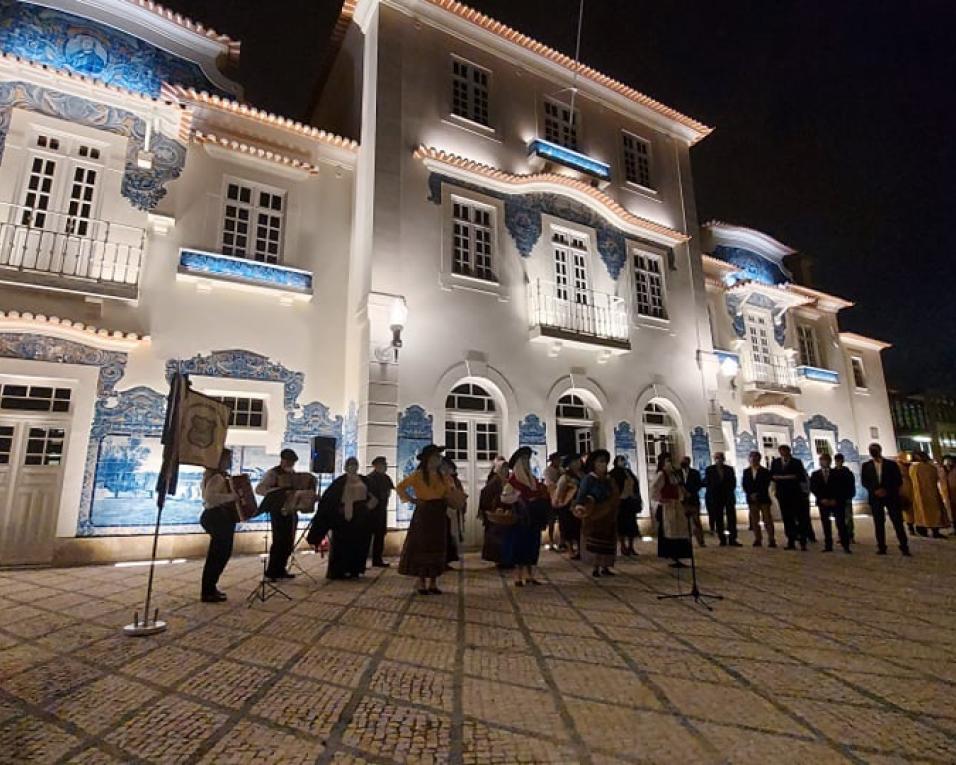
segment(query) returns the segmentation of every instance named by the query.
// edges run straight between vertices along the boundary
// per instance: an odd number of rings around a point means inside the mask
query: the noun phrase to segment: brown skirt
[[[446,502],[442,500],[430,500],[416,506],[403,546],[398,571],[402,575],[428,578],[440,576],[445,571],[447,560],[447,545],[448,539]]]

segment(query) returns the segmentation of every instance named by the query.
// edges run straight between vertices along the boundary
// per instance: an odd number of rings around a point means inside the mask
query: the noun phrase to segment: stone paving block
[[[329,648],[320,644],[306,650],[291,668],[292,673],[318,681],[334,683],[342,686],[357,687],[360,679],[371,661],[369,657]]]
[[[88,747],[64,761],[70,765],[121,765],[124,761],[96,747]]]
[[[544,690],[547,684],[536,659],[532,655],[489,649],[466,648],[464,655],[464,672],[473,677],[510,684],[527,686]]]
[[[190,757],[227,717],[223,714],[186,700],[174,697],[164,697],[146,707],[106,735],[105,740],[139,758],[160,762],[182,761]]]
[[[373,675],[368,686],[369,691],[387,696],[396,700],[434,708],[446,712],[451,712],[453,703],[452,694],[453,679],[449,673],[439,672],[398,663],[385,661],[380,664]]]
[[[303,678],[287,676],[275,684],[272,688],[251,710],[253,714],[290,729],[301,731],[321,738],[328,736],[345,708],[351,695],[351,691],[333,686],[313,682]]]
[[[395,620],[395,615],[388,613],[382,613],[372,609],[353,607],[345,611],[338,620],[341,624],[368,630],[388,631],[392,627]]]
[[[15,644],[0,651],[0,680],[4,681],[8,678],[31,667],[49,660],[54,657],[54,653],[40,646],[33,643],[24,642]]]
[[[466,716],[483,721],[520,729],[532,733],[546,732],[549,736],[559,739],[567,739],[569,735],[559,715],[554,698],[548,692],[510,685],[504,693],[500,684],[487,680],[465,677],[463,684],[463,709]]]
[[[572,620],[566,619],[559,620],[537,615],[526,615],[524,619],[525,624],[530,631],[544,633],[588,637],[595,638],[597,634],[592,626],[579,619]]]
[[[315,762],[325,748],[320,742],[304,738],[247,720],[241,720],[233,727],[229,729],[200,761],[212,765],[255,765],[259,763],[279,763],[291,765],[304,765]]]
[[[950,684],[922,678],[895,677],[847,672],[841,674],[842,678],[891,703],[908,711],[929,715],[947,717],[956,719],[956,687]]]
[[[426,639],[453,642],[457,640],[458,627],[456,622],[448,619],[440,619],[412,614],[404,616],[396,630],[396,634],[411,637],[420,637]]]
[[[216,704],[234,709],[238,709],[276,675],[275,671],[264,667],[258,667],[223,659],[213,663],[190,675],[178,686],[177,690]]]
[[[692,724],[708,741],[714,745],[729,762],[740,763],[773,763],[777,765],[807,765],[808,763],[834,765],[850,763],[851,759],[837,748],[815,739],[811,736],[805,737],[785,736],[695,720]]]
[[[360,702],[343,734],[343,743],[375,756],[400,762],[440,764],[449,762],[451,722],[447,716],[390,703],[366,696]]]
[[[534,635],[535,642],[540,651],[546,656],[562,659],[576,660],[582,662],[607,666],[624,666],[625,662],[611,645],[602,640],[558,635],[550,635],[546,636]]]
[[[174,645],[166,645],[158,648],[124,666],[123,671],[139,679],[153,682],[170,687],[177,685],[182,679],[212,662],[211,658],[199,652],[180,648]]]
[[[228,653],[227,657],[236,660],[240,660],[266,667],[279,668],[305,649],[301,643],[260,634],[256,634],[241,642]]]
[[[24,716],[17,716],[0,723],[0,765],[19,765],[30,762],[54,762],[72,748],[80,743],[79,739],[54,725],[35,718]]]
[[[430,667],[441,670],[454,670],[457,647],[455,643],[423,639],[418,639],[414,637],[396,636],[390,640],[385,653],[386,658],[407,663]]]
[[[514,614],[510,612],[476,608],[469,606],[466,600],[465,617],[465,621],[470,623],[481,624],[511,629],[515,629],[518,627],[517,620]]]
[[[224,655],[249,637],[249,633],[244,631],[222,626],[214,622],[190,630],[179,637],[176,643],[179,647],[210,653],[220,656]]]
[[[518,630],[466,623],[465,628],[465,645],[469,647],[483,647],[511,651],[524,651],[528,649],[528,645],[523,634]],[[552,636],[543,635],[540,639],[547,639]]]
[[[56,658],[48,662],[35,666],[5,680],[3,686],[5,691],[27,702],[39,705],[64,695],[74,688],[101,676],[101,672],[92,666],[70,659]]]
[[[387,633],[346,626],[335,626],[324,634],[321,641],[321,645],[361,653],[373,653],[379,648],[388,636]]]
[[[39,614],[22,619],[17,619],[11,623],[6,625],[5,629],[12,634],[24,639],[35,639],[69,626],[77,624],[77,620],[65,615],[42,611]]]
[[[109,730],[118,718],[156,700],[160,694],[153,689],[140,683],[114,675],[108,675],[98,680],[84,685],[60,696],[46,705],[47,711],[91,734],[99,734]]]
[[[569,745],[555,743],[541,737],[523,734],[486,724],[476,720],[465,720],[463,728],[463,764],[468,765],[510,765],[514,763],[558,763],[567,764],[580,762],[580,755]]]
[[[624,645],[620,647],[640,669],[651,674],[661,674],[688,679],[699,680],[717,683],[734,683],[733,678],[711,657],[694,652],[654,646]]]
[[[562,694],[589,698],[631,706],[654,709],[662,709],[662,705],[653,690],[628,668],[609,668],[551,659],[546,662],[557,686]]]

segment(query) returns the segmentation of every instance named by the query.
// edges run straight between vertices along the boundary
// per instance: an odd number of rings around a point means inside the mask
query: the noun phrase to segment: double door
[[[0,417],[0,565],[48,563],[52,560],[66,446],[67,422],[53,418]]]
[[[446,420],[446,455],[456,463],[459,479],[469,497],[462,525],[463,542],[459,543],[466,549],[478,549],[482,545],[484,529],[478,515],[478,509],[480,493],[493,466],[495,457],[499,454],[500,424],[497,419],[449,413]]]

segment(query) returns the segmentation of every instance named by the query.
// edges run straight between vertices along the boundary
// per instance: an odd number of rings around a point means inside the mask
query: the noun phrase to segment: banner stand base
[[[123,631],[127,636],[136,637],[141,637],[154,635],[163,632],[167,629],[167,622],[160,620],[155,620],[151,622],[134,623],[124,626]]]

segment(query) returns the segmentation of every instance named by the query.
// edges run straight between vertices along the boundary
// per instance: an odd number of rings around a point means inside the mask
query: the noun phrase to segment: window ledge
[[[503,286],[499,281],[492,281],[446,271],[442,275],[440,282],[443,289],[448,290],[464,290],[496,297],[502,302],[508,302],[509,298],[505,293]]]
[[[637,329],[644,328],[667,331],[671,331],[671,321],[669,318],[661,319],[636,313],[632,322]]]
[[[498,137],[498,133],[496,128],[482,124],[461,116],[449,113],[446,117],[442,119],[443,123],[465,131],[499,144],[503,141]]]
[[[658,191],[654,189],[630,181],[626,181],[620,186],[624,190],[647,199],[654,202],[663,203]]]
[[[196,283],[199,289],[209,291],[214,285],[247,291],[259,292],[278,296],[281,302],[308,301],[312,300],[313,280],[311,272],[294,268],[181,247],[176,279]]]

